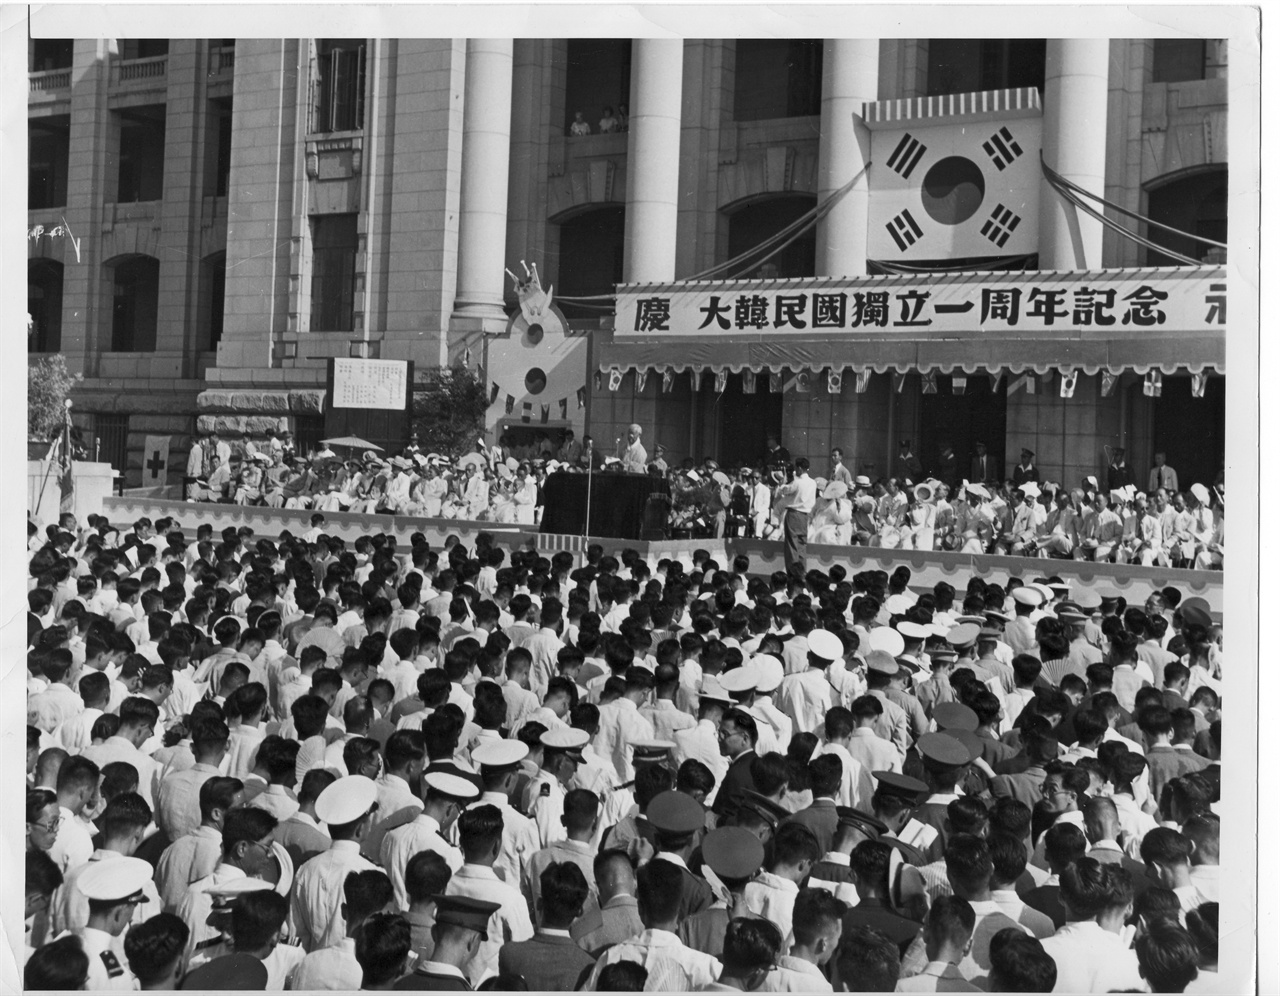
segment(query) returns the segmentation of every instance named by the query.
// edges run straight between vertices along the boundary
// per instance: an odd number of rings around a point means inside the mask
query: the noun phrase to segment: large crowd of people
[[[483,533],[433,549],[419,533],[407,545],[376,529],[349,544],[322,531],[274,536],[140,519],[122,532],[101,516],[63,518],[43,531],[29,525],[25,985],[27,989],[443,989],[631,991],[1216,992],[1223,633],[1203,600],[1160,588],[1141,605],[1051,576],[918,589],[909,570],[751,575],[748,559],[648,562],[632,549],[541,556],[526,538]]]
[[[190,500],[533,525],[541,520],[544,484],[551,473],[587,471],[645,473],[667,479],[672,497],[669,527],[697,537],[747,536],[783,540],[786,532],[789,486],[798,475],[813,482],[813,498],[806,500],[805,541],[817,544],[1032,557],[1221,571],[1224,557],[1224,484],[1194,484],[1180,492],[1176,473],[1158,453],[1145,490],[1137,488],[1122,449],[1115,450],[1103,481],[1091,474],[1074,487],[1042,478],[1032,452],[1024,449],[1012,475],[1002,479],[980,443],[968,477],[957,477],[955,455],[944,454],[937,468],[926,471],[906,440],[902,442],[893,475],[875,479],[849,471],[842,450],[833,449],[826,475],[802,470],[775,438],[755,464],[723,468],[712,458],[668,466],[663,445],[648,455],[636,424],[606,453],[587,435],[580,443],[568,429],[557,448],[545,432],[519,444],[504,433],[490,448],[482,440],[466,455],[425,454],[415,443],[389,459],[370,450],[347,460],[328,448],[297,457],[284,440],[235,456],[229,443],[213,436],[208,451],[194,446],[186,491]]]

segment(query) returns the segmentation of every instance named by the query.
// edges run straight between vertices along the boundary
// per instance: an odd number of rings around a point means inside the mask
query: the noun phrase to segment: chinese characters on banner
[[[408,385],[408,361],[335,358],[334,363],[334,382],[332,407],[342,409],[370,409],[402,411],[406,408]]]
[[[826,334],[847,331],[873,333],[898,331],[941,336],[999,331],[1096,330],[1124,335],[1167,330],[1225,330],[1227,318],[1227,284],[1223,270],[1207,268],[1203,271],[1165,270],[1027,274],[1016,281],[1003,274],[976,280],[971,276],[909,282],[880,278],[852,281],[845,290],[828,283],[819,290],[798,281],[793,286],[758,289],[749,285],[678,285],[636,293],[618,290],[616,336],[686,335],[705,336],[791,333]]]

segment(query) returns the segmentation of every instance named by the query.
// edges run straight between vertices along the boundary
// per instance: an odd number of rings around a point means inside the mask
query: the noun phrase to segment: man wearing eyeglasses
[[[221,940],[220,931],[206,923],[215,905],[211,890],[237,879],[248,877],[259,877],[272,859],[271,841],[278,822],[276,818],[265,810],[245,807],[231,810],[225,817],[222,830],[222,858],[212,873],[189,885],[175,913],[186,923],[190,933],[185,954],[189,965],[193,956],[209,950]]]
[[[756,755],[757,726],[753,717],[743,710],[734,708],[726,712],[721,721],[719,729],[720,754],[730,759],[729,767],[717,794],[712,810],[721,818],[737,804],[736,798],[743,790],[755,790],[755,785],[751,772],[751,763]]]

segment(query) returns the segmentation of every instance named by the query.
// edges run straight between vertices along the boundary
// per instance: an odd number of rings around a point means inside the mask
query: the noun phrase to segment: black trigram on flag
[[[925,145],[907,132],[902,138],[887,162],[888,167],[898,174],[904,179],[908,179],[927,149]]]
[[[1002,204],[998,204],[989,219],[982,226],[981,233],[998,247],[1003,247],[1022,219]]]
[[[1002,171],[1017,158],[1022,155],[1023,151],[1011,134],[1007,127],[1001,127],[998,132],[994,133],[989,139],[983,142],[983,149],[992,160],[997,169]]]
[[[901,251],[905,251],[923,236],[923,232],[908,210],[904,209],[885,226]]]

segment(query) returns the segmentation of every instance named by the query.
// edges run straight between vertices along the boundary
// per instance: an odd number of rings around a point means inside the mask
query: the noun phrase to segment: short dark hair
[[[225,816],[222,831],[222,841],[223,853],[228,855],[232,853],[237,844],[241,843],[261,841],[274,832],[278,823],[277,818],[265,810],[253,807],[240,807],[230,810]]]
[[[130,928],[124,936],[124,949],[131,971],[143,985],[153,984],[162,980],[169,969],[182,954],[190,934],[189,928],[182,919],[171,913],[161,912]]]
[[[946,940],[962,947],[971,938],[976,921],[975,911],[968,901],[956,896],[942,896],[935,900],[928,913],[925,925],[925,935],[935,940]]]
[[[452,876],[452,872],[444,858],[436,852],[424,850],[414,854],[407,864],[405,874],[405,889],[411,904],[429,901],[430,897],[444,893]]]
[[[411,948],[411,931],[407,920],[399,914],[374,914],[357,929],[354,936],[356,959],[362,969],[365,984],[384,984],[402,974],[405,962]]]
[[[23,989],[30,991],[51,991],[74,990],[81,988],[88,978],[89,960],[79,935],[70,934],[45,944],[32,953],[24,969]]]
[[[641,918],[647,927],[655,923],[667,922],[675,919],[679,910],[682,896],[684,869],[669,861],[651,861],[646,867],[646,874],[639,878],[637,891],[638,905]]]
[[[945,860],[947,875],[959,892],[980,892],[989,885],[993,867],[989,846],[985,840],[972,834],[953,834],[946,843]]]
[[[792,917],[792,930],[796,943],[808,947],[813,945],[833,924],[838,925],[847,909],[847,905],[825,889],[812,887],[799,890],[794,903]]]
[[[1027,934],[1020,927],[1007,927],[994,934],[988,947],[991,965],[990,982],[991,991],[1004,992],[1048,993],[1053,990],[1057,980],[1057,964],[1051,955],[1045,951],[1039,940]]]
[[[843,761],[836,754],[822,754],[810,761],[808,767],[810,785],[814,798],[834,795],[838,791],[842,781],[844,772]]]
[[[720,959],[726,972],[738,977],[771,969],[778,958],[783,939],[778,927],[769,920],[761,918],[736,917],[729,921],[725,932],[723,951]]]
[[[553,923],[566,925],[581,916],[583,906],[590,892],[590,888],[580,867],[572,861],[551,862],[542,872],[539,879],[544,918]]]
[[[242,893],[233,907],[231,921],[231,932],[237,950],[254,950],[264,947],[282,927],[289,912],[289,899],[272,889]]]
[[[1082,857],[1062,870],[1059,876],[1061,899],[1064,907],[1078,919],[1092,919],[1105,911],[1127,903],[1132,900],[1133,886],[1127,871],[1118,865],[1105,865],[1090,857]]]
[[[597,992],[614,992],[639,993],[645,990],[648,978],[648,971],[640,964],[633,961],[619,961],[608,965],[601,970],[595,987]]]
[[[380,870],[370,870],[349,873],[344,881],[343,893],[347,908],[347,920],[363,919],[381,910],[395,899],[394,889],[386,873]]]
[[[835,959],[839,981],[849,991],[872,992],[891,992],[896,987],[900,972],[899,946],[882,934],[865,926],[853,926],[845,928]]]
[[[1143,838],[1140,845],[1140,853],[1142,861],[1147,864],[1175,864],[1183,862],[1189,862],[1193,849],[1191,840],[1180,832],[1168,827],[1156,827],[1148,832]]]
[[[1153,992],[1182,992],[1188,984],[1197,978],[1200,951],[1192,934],[1177,922],[1160,920],[1149,923],[1134,945],[1141,974]]]

